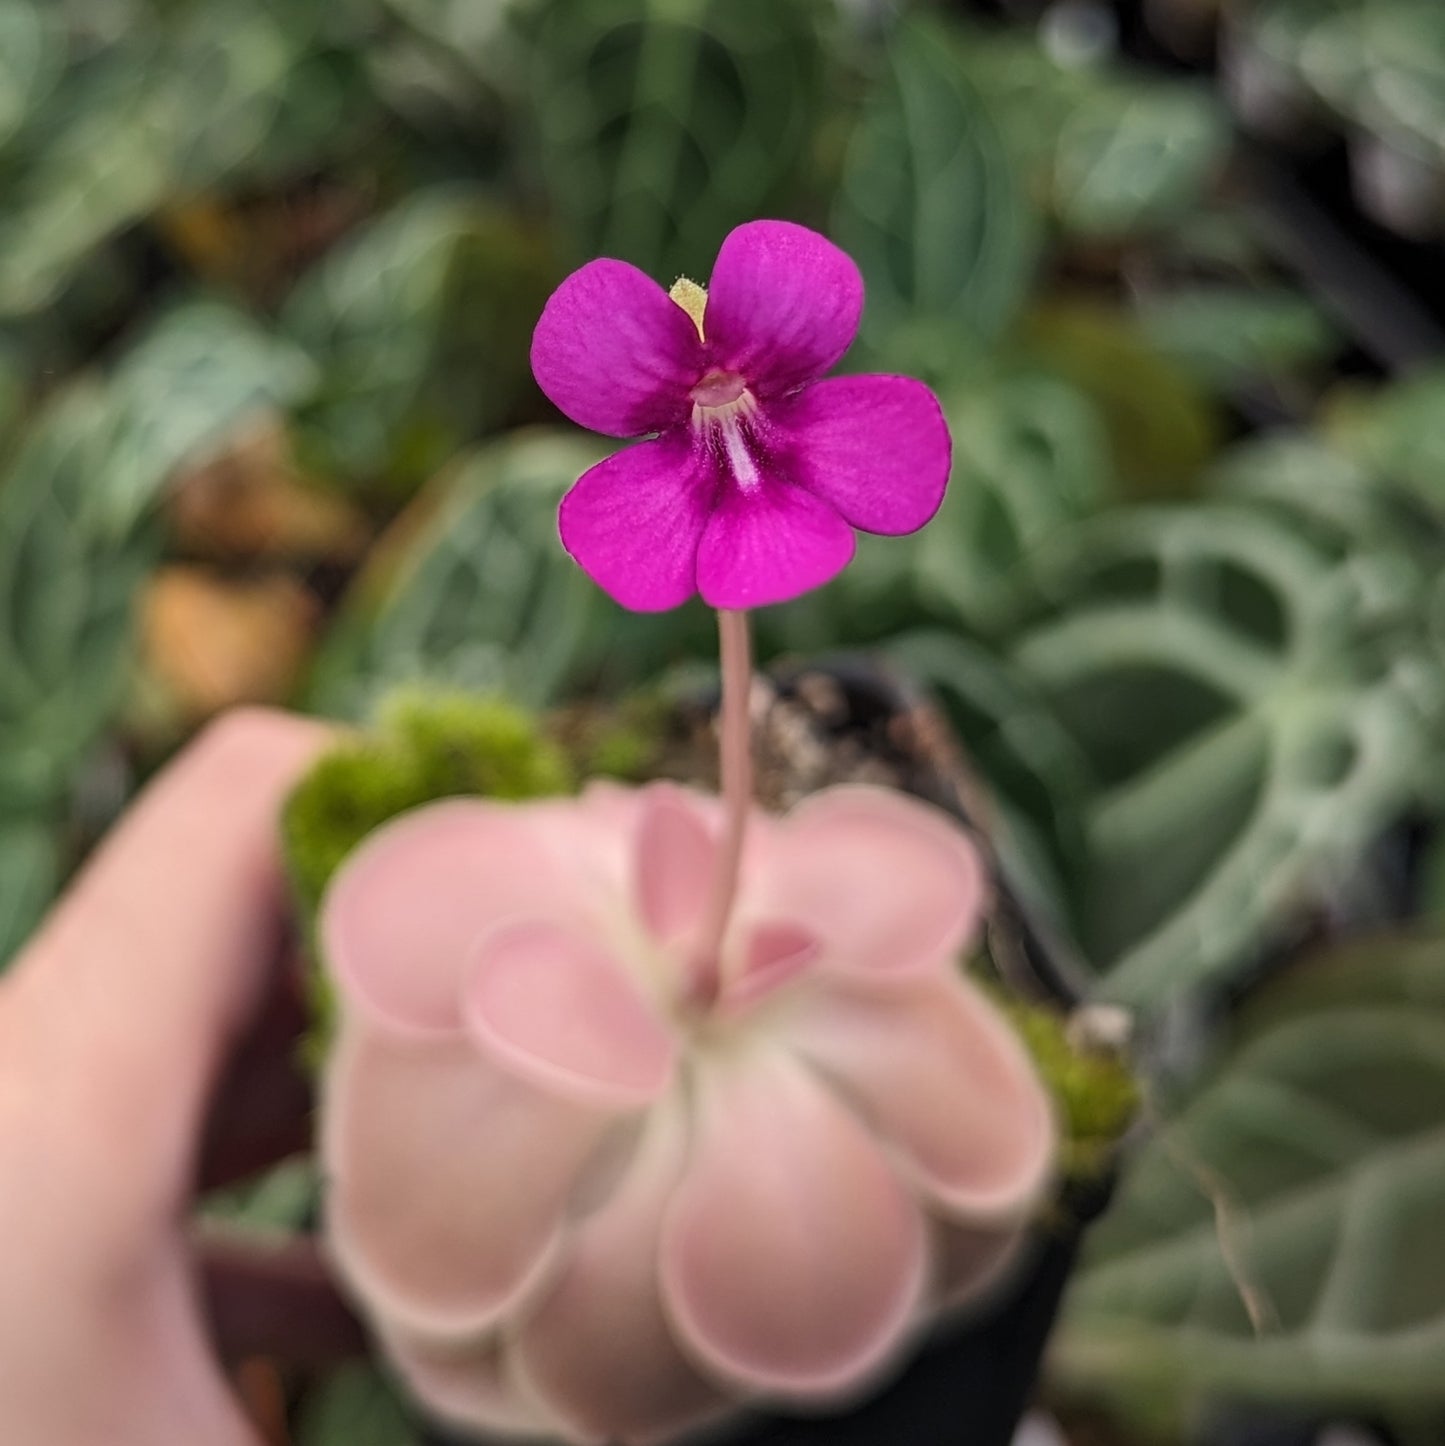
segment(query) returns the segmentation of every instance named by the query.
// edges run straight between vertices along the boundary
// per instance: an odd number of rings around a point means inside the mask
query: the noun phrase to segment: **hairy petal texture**
[[[849,256],[818,233],[786,221],[755,221],[735,228],[723,242],[711,274],[704,323],[708,353],[717,365],[746,377],[755,395],[765,399],[781,396],[822,375],[842,357],[854,339],[862,312],[864,289],[860,271]]]
[[[588,430],[619,437],[637,436],[679,425],[690,415],[689,391],[704,371],[703,351],[693,322],[656,282],[635,267],[617,260],[600,258],[568,276],[549,299],[535,329],[531,352],[532,370],[542,390],[567,417]]]
[[[657,438],[628,447],[586,471],[562,500],[558,526],[564,547],[597,584],[626,609],[644,612],[667,610],[688,600],[697,590],[697,552],[723,484],[718,464],[707,448],[696,444],[689,428],[677,428]]]
[[[319,922],[322,952],[351,1002],[388,1027],[441,1035],[460,1029],[461,986],[474,946],[485,932],[522,912],[555,915],[559,904],[576,899],[564,858],[550,845],[537,817],[505,804],[454,799],[403,815],[369,836],[337,874],[323,901]]]
[[[901,979],[950,962],[978,928],[985,902],[985,880],[978,854],[952,821],[932,807],[887,790],[862,785],[837,787],[803,800],[784,820],[757,890],[779,911],[814,931],[823,945],[829,972],[876,980]]]
[[[517,1364],[534,1393],[581,1435],[630,1442],[662,1441],[728,1408],[729,1397],[705,1378],[680,1349],[661,1305],[657,1243],[663,1215],[686,1164],[686,1125],[678,1109],[663,1109],[652,1119],[629,1172],[607,1203],[578,1228],[564,1271],[517,1336]]]
[[[856,547],[853,531],[830,504],[776,476],[765,474],[748,490],[735,486],[724,487],[701,540],[696,567],[698,589],[707,605],[718,609],[741,610],[790,600],[834,578],[850,562]]]
[[[637,1109],[657,1099],[671,1082],[677,1053],[676,1041],[642,996],[632,978],[590,938],[540,918],[502,926],[482,943],[465,993],[464,1016],[476,1044],[498,1064],[547,1092],[602,1108]]]
[[[665,1220],[661,1248],[662,1289],[668,1312],[684,1344],[712,1370],[748,1389],[800,1397],[832,1395],[855,1384],[899,1348],[921,1293],[925,1276],[926,1240],[921,1214],[867,1133],[805,1069],[780,1055],[755,1055],[699,1073],[699,1119],[693,1159]]]
[[[876,1132],[891,1143],[923,1194],[946,1212],[965,1220],[1014,1221],[1023,1215],[1047,1183],[1053,1159],[1054,1125],[1050,1103],[1031,1063],[1010,1026],[971,984],[951,974],[936,974],[884,991],[862,985],[822,988],[802,1002],[789,1023],[789,1042],[838,1085]]]
[[[938,511],[948,482],[953,448],[938,399],[926,385],[905,377],[866,375],[828,379],[774,404],[769,413],[772,444],[786,453],[788,477],[831,504],[850,525],[868,532],[892,535],[911,533],[924,526]]]
[[[489,1064],[465,1038],[441,1040],[392,1036],[345,1020],[326,1073],[321,1155],[328,1182],[327,1225],[333,1250],[363,1299],[389,1322],[418,1334],[442,1336],[485,1330],[535,1289],[553,1263],[566,1215],[580,1178],[618,1119],[612,1112],[584,1107],[541,1092]]]

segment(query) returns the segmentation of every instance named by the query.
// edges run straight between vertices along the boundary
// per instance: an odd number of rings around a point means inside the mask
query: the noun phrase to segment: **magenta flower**
[[[438,1415],[479,1429],[584,1442],[653,1443],[758,1398],[829,1403],[872,1382],[936,1313],[987,1287],[1013,1255],[1050,1168],[1054,1137],[1047,1097],[1010,1028],[957,969],[984,907],[985,879],[969,839],[939,812],[884,790],[845,787],[811,797],[782,819],[752,814],[737,903],[721,946],[723,992],[705,1007],[686,987],[718,850],[718,804],[666,783],[637,791],[596,784],[579,798],[520,805],[461,799],[425,807],[382,828],[342,868],[323,903],[320,939],[340,1000],[339,1038],[326,1068],[321,1136],[329,1246],[405,1379]]]
[[[829,580],[844,568],[855,551],[854,529],[897,536],[920,528],[937,512],[948,480],[951,443],[937,398],[917,380],[894,376],[850,376],[818,381],[845,353],[855,336],[863,303],[863,280],[851,259],[819,234],[791,222],[755,221],[731,231],[719,252],[707,290],[683,279],[668,293],[638,269],[619,260],[596,259],[571,275],[550,298],[536,327],[530,359],[540,388],[572,421],[616,437],[658,435],[613,455],[584,474],[561,503],[560,532],[565,548],[601,587],[630,610],[655,611],[677,606],[698,592],[712,608],[736,610],[789,600]]]

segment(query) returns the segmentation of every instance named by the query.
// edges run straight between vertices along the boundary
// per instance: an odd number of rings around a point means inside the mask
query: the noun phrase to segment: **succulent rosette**
[[[411,1389],[441,1418],[487,1432],[585,1442],[657,1442],[760,1399],[827,1406],[874,1383],[937,1313],[980,1294],[1014,1254],[1050,1170],[1055,1135],[1050,1104],[1013,1031],[958,967],[986,908],[986,877],[968,836],[932,807],[880,789],[848,786],[811,797],[780,818],[752,810],[712,994],[697,993],[697,953],[724,830],[719,802],[662,782],[637,790],[596,783],[580,796],[525,804],[455,799],[410,812],[368,837],[332,881],[320,917],[321,948],[339,1000],[338,1036],[325,1071],[322,1140],[329,1250]]]

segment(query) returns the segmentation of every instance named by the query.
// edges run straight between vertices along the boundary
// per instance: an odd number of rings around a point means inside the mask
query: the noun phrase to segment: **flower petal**
[[[721,1004],[726,1013],[735,1014],[747,1009],[801,975],[817,957],[820,951],[819,940],[810,929],[786,919],[757,919],[740,925],[741,967],[735,971],[725,970],[725,988]]]
[[[537,1091],[493,1066],[464,1039],[417,1039],[389,1035],[346,1020],[327,1066],[320,1152],[328,1184],[326,1223],[331,1248],[359,1294],[388,1323],[430,1336],[451,1336],[484,1330],[533,1290],[553,1265],[566,1213],[594,1157],[602,1153],[618,1117]]]
[[[939,810],[886,789],[841,785],[808,797],[783,820],[760,887],[771,909],[813,929],[823,946],[819,969],[880,980],[902,978],[937,967],[954,957],[980,923],[986,884],[977,852],[963,831]]]
[[[454,800],[433,804],[400,817],[373,833],[342,866],[324,897],[319,920],[321,954],[347,1000],[364,1007],[375,1022],[410,1031],[440,1034],[460,1029],[460,984],[477,940],[492,927],[522,911],[555,911],[558,899],[570,898],[569,873],[534,821],[513,806],[473,800]]]
[[[517,1336],[516,1363],[531,1390],[575,1432],[629,1442],[665,1440],[728,1408],[729,1399],[682,1354],[662,1309],[658,1279],[658,1236],[664,1210],[685,1167],[686,1131],[680,1112],[663,1110],[652,1119],[629,1172],[607,1204],[577,1229],[562,1273]]]
[[[657,943],[674,944],[699,926],[707,904],[718,851],[717,840],[700,811],[681,788],[661,782],[645,788],[637,835],[636,886],[640,916]]]
[[[828,371],[842,356],[854,340],[862,310],[864,290],[861,274],[850,257],[820,234],[791,222],[761,220],[738,226],[724,239],[710,277],[704,320],[708,351],[717,366],[745,377],[754,394],[764,398],[781,396]]]
[[[755,1055],[699,1081],[699,1123],[694,1158],[668,1212],[662,1238],[662,1289],[669,1314],[686,1345],[707,1366],[748,1389],[804,1397],[833,1396],[861,1385],[898,1348],[912,1319],[923,1283],[926,1243],[921,1216],[877,1148],[856,1121],[805,1071],[782,1056]]]
[[[482,943],[464,994],[463,1014],[473,1040],[497,1065],[543,1090],[603,1108],[630,1109],[650,1103],[671,1080],[676,1054],[675,1041],[622,968],[593,942],[545,919],[501,926]]]
[[[697,556],[697,585],[707,605],[721,609],[744,609],[787,601],[829,581],[849,563],[856,547],[853,531],[835,509],[812,494],[775,477],[763,475],[752,487],[725,486],[703,535]]]
[[[891,1142],[921,1189],[949,1214],[971,1221],[1019,1218],[1048,1182],[1056,1135],[1050,1102],[1034,1067],[1012,1028],[976,989],[957,975],[936,975],[887,991],[839,986],[817,990],[795,1009],[786,1027],[793,1047],[839,1085],[874,1128]]]
[[[435,1416],[463,1427],[514,1436],[556,1438],[561,1424],[542,1410],[510,1377],[507,1359],[498,1340],[444,1351],[401,1334],[381,1333],[381,1340],[387,1356],[412,1392]]]
[[[694,323],[655,281],[633,266],[615,259],[596,259],[565,279],[548,301],[533,333],[531,365],[541,390],[572,422],[593,431],[624,438],[662,430],[687,420],[692,409],[688,393],[704,371],[703,353]]]
[[[774,446],[786,447],[789,479],[829,502],[850,525],[869,532],[892,535],[911,533],[926,524],[939,509],[948,482],[951,460],[951,439],[937,396],[922,383],[905,377],[868,375],[831,378],[771,405],[768,416]]]
[[[697,552],[719,493],[721,475],[717,463],[704,447],[694,447],[690,430],[679,429],[622,450],[585,472],[563,499],[558,517],[561,539],[567,551],[600,587],[627,609],[644,612],[667,610],[686,601],[697,591]]]

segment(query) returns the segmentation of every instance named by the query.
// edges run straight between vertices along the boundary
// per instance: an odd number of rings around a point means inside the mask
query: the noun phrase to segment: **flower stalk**
[[[719,722],[719,774],[724,813],[723,833],[709,900],[694,960],[690,997],[700,1008],[712,1005],[722,988],[721,946],[737,893],[748,817],[752,799],[751,708],[752,674],[750,630],[746,611],[722,609],[718,611],[721,681],[721,702]]]

